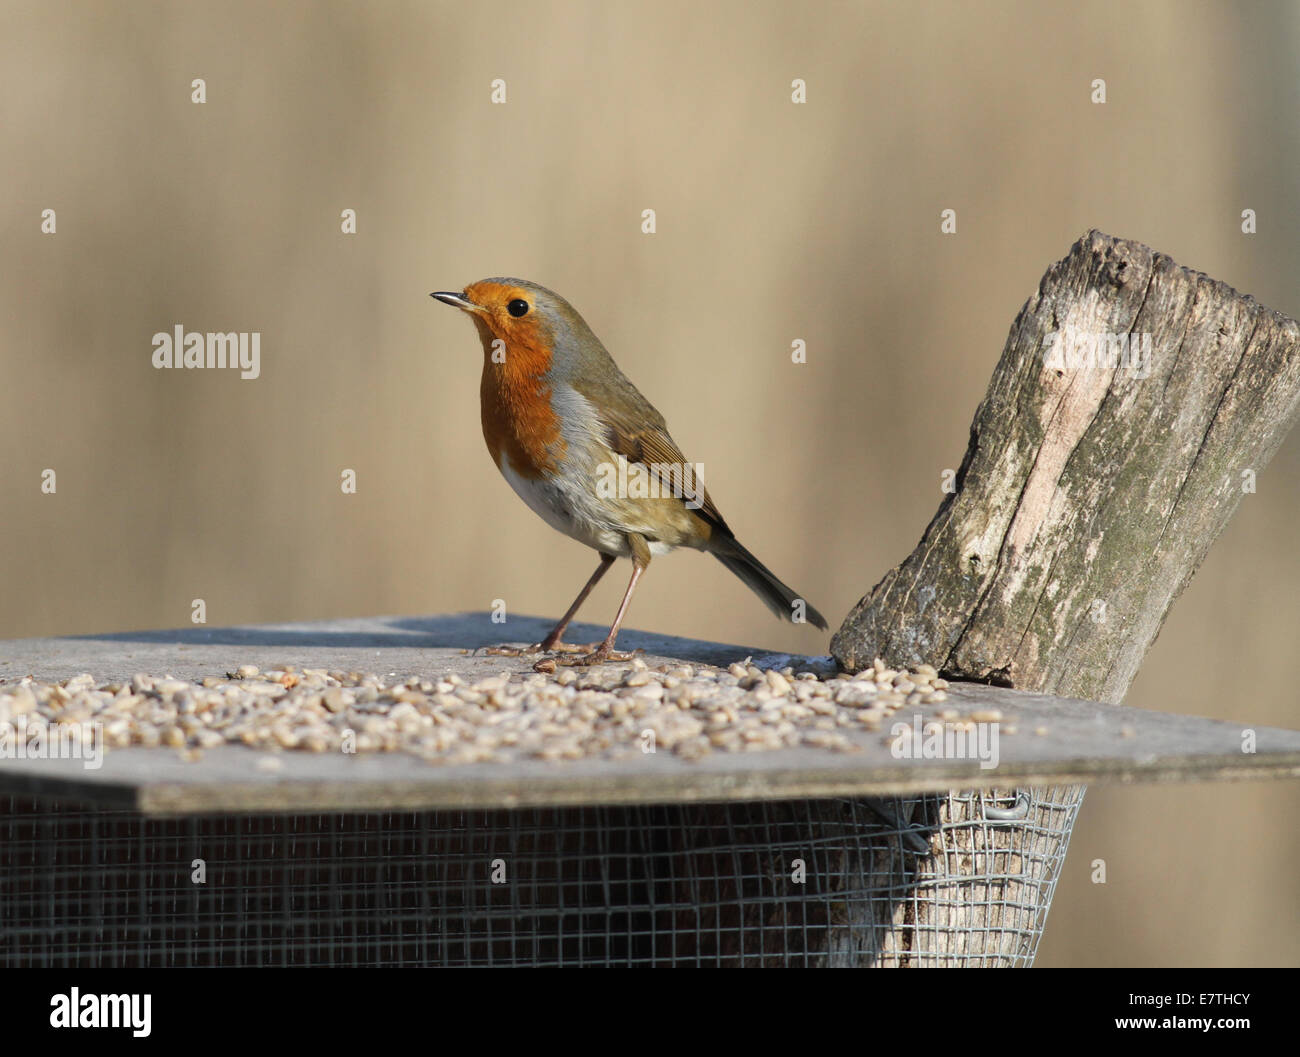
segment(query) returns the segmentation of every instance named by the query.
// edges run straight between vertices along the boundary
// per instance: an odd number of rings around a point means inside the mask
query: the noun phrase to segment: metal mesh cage
[[[1082,791],[1074,787],[897,798],[507,810],[201,816],[163,820],[128,811],[0,796],[0,964],[11,967],[406,965],[603,966],[670,965],[1028,965],[1033,961]]]

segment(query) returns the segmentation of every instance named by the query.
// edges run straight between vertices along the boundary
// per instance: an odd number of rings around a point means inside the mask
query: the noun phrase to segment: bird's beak
[[[453,292],[434,292],[429,295],[439,301],[466,311],[476,313],[482,311],[481,307],[468,300],[461,294]]]

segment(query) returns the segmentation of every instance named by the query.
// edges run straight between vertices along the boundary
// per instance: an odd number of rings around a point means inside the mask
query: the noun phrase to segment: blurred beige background
[[[0,365],[4,379],[0,638],[180,626],[203,597],[209,625],[484,609],[500,597],[514,613],[559,615],[593,567],[592,553],[548,529],[508,490],[485,451],[478,424],[479,343],[468,320],[426,296],[492,274],[528,277],[567,295],[668,422],[742,540],[837,623],[855,600],[911,549],[939,502],[941,473],[960,464],[970,420],[1015,315],[1045,270],[1089,227],[1141,240],[1291,315],[1300,315],[1300,7],[1292,3],[1005,4],[563,3],[0,3]],[[1300,964],[1300,789],[1293,783],[1093,789],[1087,797],[1039,965]],[[1296,558],[1300,436],[1291,436],[1175,608],[1128,700],[1133,705],[1295,727],[1300,565]],[[635,598],[628,626],[821,654],[829,636],[780,624],[719,563],[689,552],[656,561]],[[262,332],[262,377],[151,368],[151,335],[180,323],[193,330]],[[607,623],[626,581],[625,565],[594,594],[582,617]],[[957,210],[957,235],[938,233],[942,209]],[[358,471],[358,495],[340,494],[342,469]],[[358,235],[340,233],[342,209],[358,211]],[[790,103],[791,79],[807,80],[808,104]],[[57,470],[58,494],[40,494],[42,469]],[[57,235],[39,232],[44,208],[57,210]],[[507,81],[508,103],[491,105],[492,79]],[[1090,103],[1092,79],[1106,79],[1108,103]],[[1109,884],[1088,881],[1096,858],[1107,860]],[[1240,233],[1244,208],[1258,212],[1258,234]],[[789,362],[793,339],[807,341],[807,365]],[[657,234],[640,233],[644,208],[658,211]],[[207,103],[190,102],[195,77],[207,80]]]

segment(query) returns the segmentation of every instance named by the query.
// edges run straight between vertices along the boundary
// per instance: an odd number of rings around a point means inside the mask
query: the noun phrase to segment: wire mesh
[[[219,815],[166,819],[66,802],[0,796],[0,964],[8,967],[357,966],[646,966],[1029,965],[1036,951],[1083,790],[1062,788],[896,798],[435,812]]]

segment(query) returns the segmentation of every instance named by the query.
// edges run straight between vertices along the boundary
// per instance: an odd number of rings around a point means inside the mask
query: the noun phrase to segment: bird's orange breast
[[[555,473],[565,452],[559,418],[553,409],[551,388],[545,377],[551,366],[551,352],[538,335],[513,335],[500,362],[495,362],[492,348],[493,334],[480,320],[476,319],[484,345],[484,361],[480,387],[482,428],[487,447],[500,470],[505,457],[515,473],[527,480]]]

